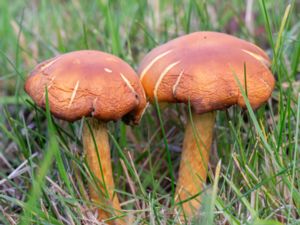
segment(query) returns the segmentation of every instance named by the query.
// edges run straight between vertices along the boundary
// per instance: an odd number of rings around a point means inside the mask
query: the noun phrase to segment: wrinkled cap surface
[[[250,103],[253,108],[257,108],[266,101],[270,96],[274,87],[275,81],[273,75],[269,69],[270,61],[268,57],[264,51],[255,45],[235,37],[226,34],[214,32],[198,32],[183,36],[168,42],[154,49],[144,57],[138,70],[139,76],[148,98],[152,101],[157,98],[158,102],[190,102],[196,113],[203,113],[219,109],[223,109],[235,104],[245,107],[245,103],[238,84],[235,77],[238,78],[244,89],[247,92]]]
[[[43,62],[35,67],[28,78],[25,84],[25,90],[39,107],[45,107],[45,92],[47,87],[50,110],[52,114],[59,118],[69,121],[74,121],[86,116],[91,116],[104,121],[115,120],[122,118],[127,122],[138,123],[146,105],[146,100],[144,91],[138,77],[134,71],[129,65],[119,58],[110,54],[98,51],[82,50],[61,55]]]

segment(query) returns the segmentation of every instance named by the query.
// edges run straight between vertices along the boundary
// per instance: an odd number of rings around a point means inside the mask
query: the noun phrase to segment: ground
[[[299,74],[300,44],[300,1],[246,0],[204,0],[142,1],[132,0],[122,1],[44,0],[10,1],[0,0],[0,109],[1,113],[0,124],[0,224],[96,224],[95,205],[89,201],[87,183],[92,182],[82,150],[81,136],[83,120],[73,123],[62,122],[34,105],[23,89],[24,82],[29,73],[37,63],[62,53],[82,49],[96,49],[117,55],[136,69],[144,55],[156,46],[183,34],[204,30],[226,32],[256,44],[266,51],[272,60],[271,68],[276,80],[275,89],[270,100],[257,111],[245,110],[235,107],[218,112],[214,133],[214,138],[207,183],[203,196],[203,207],[201,211],[202,224],[300,224],[299,154],[300,96]],[[126,126],[121,122],[109,123],[114,175],[118,194],[125,210],[134,217],[136,224],[176,224],[179,218],[174,214],[173,193],[176,181],[185,124],[188,117],[188,110],[186,106],[178,104],[165,108],[148,107],[140,125],[133,127]]]

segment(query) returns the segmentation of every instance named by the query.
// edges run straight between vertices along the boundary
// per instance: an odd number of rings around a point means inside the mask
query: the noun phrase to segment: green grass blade
[[[171,188],[172,196],[174,196],[175,192],[175,178],[173,170],[173,168],[170,151],[169,149],[168,142],[165,131],[161,113],[160,110],[159,104],[156,98],[155,99],[155,106],[159,120],[162,134],[163,138],[164,146],[165,144],[165,149],[167,160],[169,172],[171,180]],[[172,199],[171,201],[172,207],[174,204],[174,199]]]
[[[300,118],[300,94],[298,94],[298,102],[297,106],[298,106],[297,110],[296,125],[296,130],[294,138],[295,146],[294,144],[294,149],[292,165],[293,165],[292,169],[291,188],[290,193],[291,191],[290,205],[292,205],[293,201],[293,195],[295,187],[294,186],[295,182],[296,170],[297,157],[299,142],[300,138],[299,136]],[[291,219],[291,207],[289,207],[288,215],[287,219],[287,223],[288,225]],[[299,198],[298,202],[300,200]]]
[[[46,176],[53,161],[54,156],[59,152],[59,148],[58,143],[56,138],[55,129],[53,125],[51,116],[50,111],[48,99],[48,93],[46,89],[46,113],[47,117],[48,129],[49,142],[44,158],[41,163],[33,184],[32,188],[29,194],[27,202],[23,210],[23,214],[20,220],[20,225],[23,225],[30,224],[30,220],[32,217],[33,211],[34,213],[37,209],[37,202],[42,193],[42,189],[44,185],[45,181],[45,176]]]

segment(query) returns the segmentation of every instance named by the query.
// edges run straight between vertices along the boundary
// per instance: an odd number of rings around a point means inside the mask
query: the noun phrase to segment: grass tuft
[[[23,90],[24,81],[31,69],[39,62],[65,52],[83,49],[96,49],[112,53],[124,59],[136,69],[143,56],[154,47],[183,34],[201,30],[211,30],[225,32],[253,42],[266,51],[272,60],[272,71],[276,78],[276,88],[267,104],[256,111],[252,110],[247,99],[248,90],[241,89],[247,107],[247,111],[234,107],[217,113],[214,140],[206,191],[202,193],[204,206],[201,212],[202,220],[195,220],[193,224],[273,225],[288,224],[300,224],[300,155],[299,151],[300,105],[300,7],[299,1],[245,0],[222,1],[218,0],[207,0],[139,1],[135,0],[119,1],[47,0],[33,1],[0,1],[0,114],[0,213],[0,224],[99,224],[93,209],[97,206],[89,201],[87,184],[93,180],[82,153],[81,132],[84,120],[70,124],[51,117],[47,103],[46,112],[36,107]],[[189,119],[189,108],[180,104],[163,109],[156,104],[148,108],[139,126],[130,128],[121,122],[109,124],[113,166],[118,194],[125,212],[133,219],[131,224],[178,224],[179,215],[175,213],[174,196],[185,122]],[[247,65],[245,65],[245,78],[247,78]]]

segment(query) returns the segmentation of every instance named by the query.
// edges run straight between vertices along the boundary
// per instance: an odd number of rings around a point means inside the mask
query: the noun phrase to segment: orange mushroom
[[[99,208],[99,219],[107,219],[111,217],[120,215],[121,209],[117,195],[114,192],[114,183],[111,164],[109,142],[106,123],[111,120],[115,121],[123,118],[126,122],[136,124],[139,122],[146,104],[145,94],[138,78],[133,69],[126,63],[117,57],[103,52],[98,51],[82,50],[61,55],[46,61],[36,66],[28,78],[25,85],[25,90],[39,107],[45,107],[45,90],[47,87],[48,95],[48,99],[51,113],[58,118],[71,122],[89,116],[88,120],[94,137],[89,130],[87,124],[84,125],[83,134],[83,143],[87,158],[87,162],[97,181],[104,196],[100,196],[96,189],[90,184],[90,195],[92,200],[97,203],[102,205],[103,210]],[[125,224],[125,219],[123,218],[115,219],[113,224]],[[97,149],[95,147],[93,136],[96,143]]]
[[[224,109],[237,104],[245,109],[245,103],[238,84],[235,79],[236,77],[246,90],[248,98],[252,107],[257,108],[268,100],[274,87],[274,77],[269,69],[270,61],[265,52],[254,44],[226,34],[214,32],[195,32],[175,39],[155,48],[144,57],[138,70],[139,76],[147,96],[153,103],[155,99],[160,103],[190,103],[192,110],[192,120],[199,140],[194,139],[192,124],[188,119],[184,136],[183,147],[176,192],[177,201],[183,201],[192,198],[182,204],[183,212],[191,218],[200,207],[200,195],[203,185],[206,181],[209,157],[215,120],[215,110]]]

